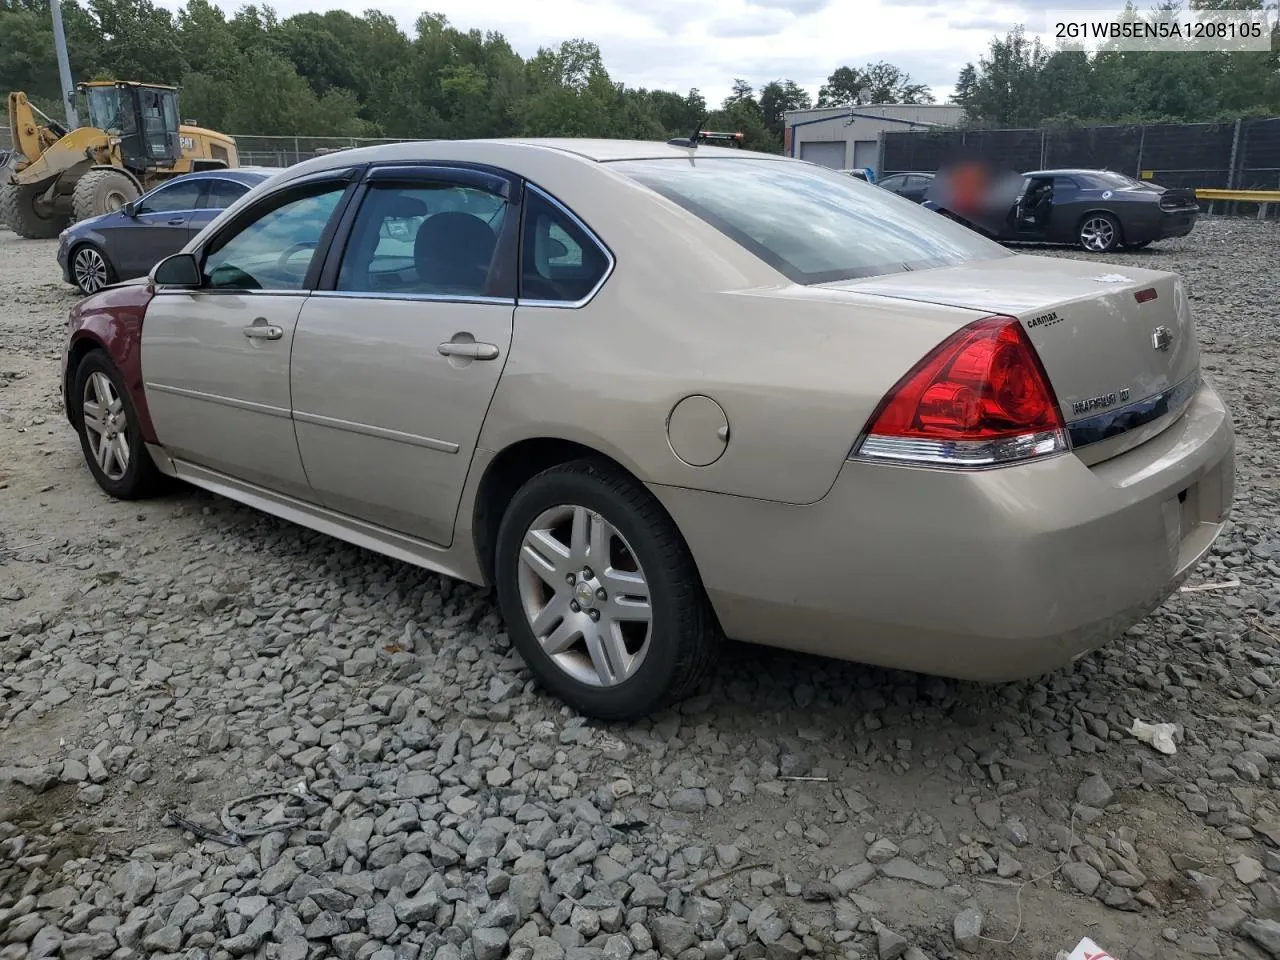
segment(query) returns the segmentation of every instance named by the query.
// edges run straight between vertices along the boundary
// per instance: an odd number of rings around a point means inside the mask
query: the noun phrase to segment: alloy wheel
[[[1083,224],[1080,234],[1082,242],[1086,249],[1097,252],[1105,252],[1113,245],[1115,238],[1115,229],[1111,221],[1106,218],[1099,217],[1089,219]]]
[[[611,687],[625,682],[640,668],[651,645],[652,619],[649,585],[634,552],[619,531],[601,515],[580,505],[559,505],[542,512],[526,530],[520,551],[518,583],[521,606],[536,641],[550,660],[573,679],[588,686]]]
[[[82,407],[82,416],[86,434],[94,461],[105,476],[112,481],[120,481],[128,470],[132,453],[127,434],[128,422],[123,400],[106,374],[95,370],[85,383]]]
[[[108,269],[104,258],[94,247],[84,247],[75,253],[73,264],[74,274],[78,285],[85,293],[94,293],[106,286],[108,279]]]

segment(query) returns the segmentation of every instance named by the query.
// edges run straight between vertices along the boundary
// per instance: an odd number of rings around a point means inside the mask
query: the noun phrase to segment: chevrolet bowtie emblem
[[[1154,349],[1163,352],[1167,352],[1170,348],[1174,340],[1174,336],[1168,328],[1163,326],[1157,326],[1152,334],[1152,345]]]

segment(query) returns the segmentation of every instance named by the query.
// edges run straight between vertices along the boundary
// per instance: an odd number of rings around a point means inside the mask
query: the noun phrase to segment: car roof
[[[576,138],[494,138],[490,139],[407,141],[341,150],[323,154],[287,168],[293,176],[302,176],[361,163],[409,162],[432,159],[459,160],[459,149],[472,148],[473,158],[483,162],[486,154],[511,158],[513,152],[545,155],[549,150],[580,162],[604,163],[623,160],[672,159],[700,157],[747,158],[777,162],[801,162],[776,154],[750,151],[735,147],[716,147],[705,143],[693,148],[673,145],[663,141],[652,141]]]
[[[1079,175],[1090,176],[1100,174],[1116,174],[1116,172],[1102,169],[1078,168],[1062,168],[1060,169],[1054,169],[1030,171],[1022,175],[1025,176],[1050,176],[1057,175],[1064,176]]]
[[[250,167],[248,168],[223,168],[193,172],[173,178],[169,182],[180,179],[185,180],[196,180],[217,178],[230,180],[250,185],[255,185],[278,172],[278,168],[264,168]]]

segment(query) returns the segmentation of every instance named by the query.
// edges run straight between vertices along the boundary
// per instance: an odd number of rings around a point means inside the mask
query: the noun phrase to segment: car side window
[[[499,236],[509,205],[505,199],[478,187],[460,184],[425,182],[418,184],[373,184],[360,204],[338,272],[335,290],[376,294],[455,297],[494,296],[493,283],[498,266]]]
[[[139,206],[137,214],[152,214],[191,210],[197,208],[204,183],[199,180],[188,180],[165,185],[157,189],[145,198]]]
[[[906,178],[898,176],[892,176],[883,179],[879,184],[884,188],[892,192],[895,192],[904,186]]]
[[[207,249],[202,267],[203,287],[211,289],[270,290],[301,290],[323,233],[346,189],[345,181],[314,184],[301,193],[285,190],[283,202],[268,202],[262,212],[247,223],[232,228],[232,232],[219,235]]]
[[[202,208],[213,209],[225,209],[250,190],[247,185],[228,180],[212,179],[208,181],[209,187],[203,200]]]
[[[525,300],[575,304],[589,296],[609,270],[610,258],[597,241],[568,213],[537,190],[527,189],[525,196],[520,283],[520,298]]]
[[[1052,181],[1054,190],[1056,194],[1061,194],[1074,191],[1078,189],[1078,185],[1073,178],[1062,176],[1055,176]]]

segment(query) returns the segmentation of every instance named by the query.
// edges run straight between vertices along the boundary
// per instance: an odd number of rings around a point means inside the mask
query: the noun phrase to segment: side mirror
[[[121,207],[120,210],[124,215],[131,218],[136,217],[137,214],[138,200],[134,200],[128,202]]]
[[[151,270],[150,279],[153,285],[193,289],[201,286],[202,279],[196,256],[188,253],[178,253],[162,260]]]

